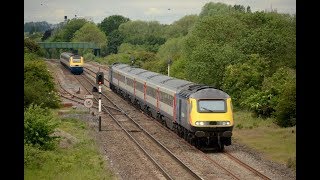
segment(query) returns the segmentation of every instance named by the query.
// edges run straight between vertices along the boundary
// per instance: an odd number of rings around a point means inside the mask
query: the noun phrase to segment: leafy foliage
[[[95,59],[95,55],[92,53],[87,53],[83,55],[83,58],[87,61],[94,60]]]
[[[116,54],[112,54],[108,56],[105,58],[107,62],[107,64],[112,64],[116,62],[119,62],[127,64],[131,64],[131,61],[130,57],[132,57],[128,54],[123,53],[120,53]]]
[[[24,41],[24,52],[27,53],[33,53],[38,55],[42,55],[42,52],[40,46],[33,40],[29,38],[25,38]]]
[[[77,30],[78,30],[87,23],[89,22],[85,19],[79,18],[81,19],[72,19],[68,21],[67,22],[63,27],[63,28],[58,29],[50,40],[53,42],[71,42],[72,38],[74,37]]]
[[[257,91],[257,90],[250,93],[244,94],[246,95],[241,104],[242,105],[254,111],[257,116],[269,117],[273,114],[276,118],[277,124],[283,127],[286,127],[295,125],[296,111],[296,92],[295,87],[296,79],[294,70],[289,68],[279,68],[272,76],[264,79],[261,90]]]
[[[51,135],[54,131],[58,124],[56,119],[54,117],[49,109],[45,108],[41,108],[40,106],[31,104],[25,109],[24,114],[24,140],[25,144],[28,144],[39,147],[39,148],[44,150],[53,149],[55,146],[57,141],[57,137]]]
[[[211,2],[206,4],[202,7],[202,10],[199,16],[201,17],[208,16],[224,15],[228,15],[232,11],[232,7],[233,6],[222,3],[218,2],[218,3]]]
[[[115,30],[111,32],[108,36],[108,40],[107,45],[106,54],[114,54],[118,53],[118,49],[121,44],[122,44],[124,37],[118,30]]]
[[[145,63],[144,63],[142,67],[145,69],[167,75],[168,71],[168,61],[171,60],[173,64],[176,60],[180,58],[182,49],[182,38],[172,38],[172,39],[167,40],[165,44],[161,45],[156,55],[157,56],[153,58],[153,61],[148,61]]]
[[[187,35],[188,33],[191,29],[195,23],[198,19],[198,16],[196,15],[188,15],[183,17],[177,21],[174,22],[170,25],[165,27],[165,33],[164,35],[166,38],[167,39],[181,37]]]
[[[155,21],[145,22],[141,21],[137,20],[139,21],[129,21],[120,25],[119,28],[120,33],[123,34],[124,38],[123,42],[125,43],[129,43],[135,45],[143,45],[145,48],[145,50],[156,52],[158,49],[160,45],[164,44],[166,40],[163,34],[164,30],[164,25],[159,24],[159,22]]]
[[[98,26],[105,34],[107,36],[108,36],[114,31],[118,29],[118,28],[121,24],[126,22],[130,20],[129,18],[124,17],[120,15],[113,15],[108,17],[107,17],[104,19],[102,21]]]
[[[295,126],[296,124],[296,87],[295,83],[291,82],[293,83],[286,83],[283,90],[283,93],[280,94],[279,97],[278,103],[275,108],[276,123],[280,126],[283,127],[288,127]]]
[[[47,70],[46,66],[43,61],[36,59],[37,57],[30,55],[29,56],[25,56],[25,60],[24,65],[24,106],[26,107],[30,105],[31,104],[42,105],[43,107],[47,107],[56,108],[60,106],[60,102],[55,90],[53,79],[51,75]],[[33,59],[28,59],[30,58],[35,58]]]
[[[269,66],[269,62],[265,59],[256,54],[251,54],[253,55],[248,56],[245,62],[227,66],[223,79],[223,83],[222,88],[230,94],[233,98],[234,105],[240,105],[240,102],[244,101],[250,91],[254,90],[261,90],[262,85],[264,78],[268,72]],[[246,91],[252,89],[247,92]]]
[[[72,38],[72,42],[93,42],[97,44],[97,45],[101,47],[101,46],[106,45],[107,41],[107,37],[106,36],[95,24],[91,23],[86,23],[78,30],[74,33],[74,37]]]
[[[29,32],[29,34],[32,34],[36,32],[44,32],[49,29],[51,25],[45,21],[40,21],[42,22],[26,22],[24,25],[24,32]]]
[[[48,39],[52,34],[53,29],[49,29],[45,31],[41,39],[41,41],[44,41]]]

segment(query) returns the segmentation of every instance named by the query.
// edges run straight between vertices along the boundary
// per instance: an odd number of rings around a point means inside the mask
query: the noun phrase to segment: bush
[[[25,52],[34,53],[40,53],[40,46],[33,40],[29,38],[25,38],[24,41]]]
[[[275,110],[274,109],[272,106],[273,93],[266,91],[267,92],[256,91],[256,93],[254,94],[252,94],[240,103],[243,107],[245,107],[253,112],[256,117],[266,118],[270,117]]]
[[[95,59],[95,55],[92,53],[87,53],[83,55],[84,60],[87,61],[94,60]]]
[[[43,108],[37,105],[32,104],[26,108],[24,112],[24,140],[25,144],[32,145],[38,147],[43,150],[54,149],[57,141],[57,137],[51,135],[54,131],[54,129],[58,126],[58,122],[57,121],[52,114],[52,112],[47,108]]]
[[[279,102],[276,107],[275,109],[276,109],[275,115],[276,117],[276,124],[277,124],[282,127],[288,127],[295,126],[296,124],[296,87],[294,83],[287,82],[284,88],[284,89],[283,93],[279,96]]]
[[[44,62],[39,60],[33,60],[29,59],[31,60],[26,60],[24,64],[24,106],[26,107],[30,105],[31,103],[39,105],[41,104],[45,107],[56,108],[60,106],[60,101],[56,93],[52,76],[51,75],[47,70],[46,66]],[[29,55],[27,59],[36,57]]]

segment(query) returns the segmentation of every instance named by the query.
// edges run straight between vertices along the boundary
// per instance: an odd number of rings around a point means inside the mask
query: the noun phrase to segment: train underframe
[[[70,67],[70,71],[74,74],[75,74],[79,75],[83,73],[83,67]]]
[[[74,74],[79,75],[83,73],[83,67],[70,67],[64,63],[63,64],[60,60],[60,62],[65,68],[69,69],[72,74]]]
[[[189,130],[168,118],[163,115],[152,108],[141,102],[137,99],[124,91],[115,86],[110,83],[110,89],[114,92],[118,94],[124,99],[143,111],[148,115],[152,117],[166,127],[173,131],[179,136],[192,145],[202,150],[211,150],[221,152],[224,150],[224,146],[228,146],[231,145],[231,141],[232,131],[233,127],[223,128],[217,128],[213,131],[201,131],[195,129],[192,131]],[[199,131],[204,136],[199,137]]]

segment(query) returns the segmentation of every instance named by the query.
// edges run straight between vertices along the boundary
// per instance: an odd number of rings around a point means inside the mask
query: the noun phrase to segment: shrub
[[[95,59],[95,55],[92,53],[87,53],[83,55],[84,60],[87,61],[94,60]]]
[[[287,82],[284,88],[284,89],[283,93],[279,96],[279,102],[276,107],[275,109],[276,109],[275,115],[276,117],[276,124],[277,124],[282,127],[290,127],[296,125],[296,87],[294,83]]]
[[[35,104],[39,105],[41,104],[45,107],[55,108],[59,107],[60,103],[60,101],[56,93],[52,76],[51,75],[47,70],[46,66],[44,62],[39,60],[26,60],[24,64],[24,106],[26,107],[32,103]],[[34,58],[34,56],[29,56],[26,57],[30,57]]]
[[[33,40],[29,38],[25,38],[24,41],[25,52],[34,53],[40,53],[40,46]]]
[[[25,144],[34,145],[32,146],[37,146],[41,149],[46,150],[50,149],[54,149],[55,145],[56,145],[57,137],[51,135],[54,131],[54,130],[58,125],[57,121],[52,114],[52,112],[47,108],[43,108],[37,105],[32,104],[26,108],[24,112],[24,140]]]
[[[240,103],[243,107],[245,107],[250,110],[254,113],[254,116],[259,117],[265,118],[270,117],[275,110],[274,109],[272,106],[272,102],[273,94],[267,91],[266,92],[256,91],[256,93],[251,95]]]

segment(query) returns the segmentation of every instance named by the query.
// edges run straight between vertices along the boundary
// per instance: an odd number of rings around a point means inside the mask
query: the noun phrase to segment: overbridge
[[[92,49],[94,50],[94,54],[95,56],[99,56],[100,54],[100,47],[96,44],[92,42],[38,42],[39,46],[46,49],[70,49],[74,50],[83,49]]]

